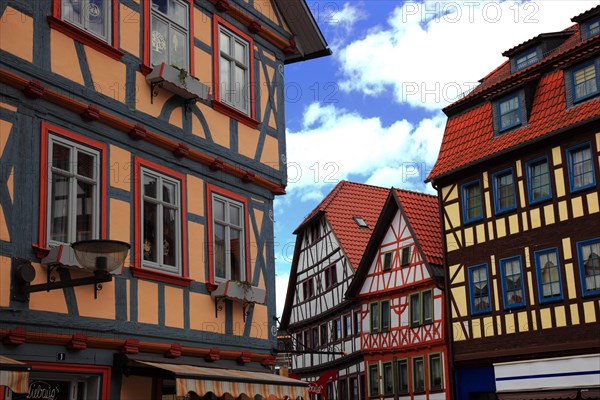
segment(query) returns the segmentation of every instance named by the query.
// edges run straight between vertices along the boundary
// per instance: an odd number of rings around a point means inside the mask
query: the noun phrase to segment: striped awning
[[[176,396],[184,396],[190,392],[194,392],[201,396],[212,391],[218,398],[227,393],[236,398],[243,394],[253,399],[255,395],[259,395],[266,399],[272,398],[283,399],[287,396],[293,400],[302,395],[303,399],[308,399],[308,384],[302,381],[273,374],[250,371],[212,368],[186,365],[160,363],[144,361],[136,361],[141,364],[169,371],[175,374],[176,382]]]
[[[29,372],[32,368],[28,364],[0,355],[0,386],[6,386],[14,393],[28,393],[29,381]]]

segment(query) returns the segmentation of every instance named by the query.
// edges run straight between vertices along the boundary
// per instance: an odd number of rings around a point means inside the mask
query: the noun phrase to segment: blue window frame
[[[481,181],[477,180],[472,182],[464,184],[462,187],[462,197],[463,219],[465,223],[468,223],[479,220],[483,218],[482,197],[480,182]]]
[[[571,71],[571,75],[573,88],[573,102],[575,103],[596,95],[600,92],[599,86],[598,73],[596,63],[592,61],[576,67]]]
[[[600,34],[600,19],[596,19],[596,20],[588,22],[587,27],[587,36],[588,38],[594,36],[598,34]]]
[[[525,68],[539,61],[538,52],[537,54],[537,49],[532,49],[534,50],[530,50],[520,53],[515,59],[515,70],[517,71]]]
[[[558,250],[555,248],[551,248],[534,252],[537,274],[537,278],[540,304],[554,301],[558,301],[563,299],[560,265],[558,259]]]
[[[471,314],[481,314],[491,311],[491,306],[489,286],[488,269],[487,264],[473,266],[468,268],[468,274],[470,294]]]
[[[500,260],[500,266],[503,295],[504,307],[507,309],[517,308],[525,305],[525,294],[524,289],[522,265],[520,256],[516,256],[514,257],[506,258]]]
[[[584,144],[576,146],[567,150],[567,155],[570,185],[571,191],[583,190],[595,186],[595,177],[591,143],[589,142]]]
[[[528,190],[529,202],[533,204],[539,202],[552,198],[551,180],[550,177],[549,165],[547,157],[544,157],[539,159],[533,160],[528,163],[526,171],[527,175]]]
[[[591,296],[600,294],[600,238],[584,241],[577,243],[578,259],[581,279],[583,296]]]
[[[521,125],[522,121],[520,100],[518,92],[502,99],[498,101],[498,123],[499,131],[503,131],[516,126]]]
[[[495,212],[498,213],[507,212],[516,208],[516,200],[513,176],[512,170],[511,168],[498,172],[493,175],[494,200]]]

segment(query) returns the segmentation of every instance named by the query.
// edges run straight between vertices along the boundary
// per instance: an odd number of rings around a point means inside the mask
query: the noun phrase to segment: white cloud
[[[369,183],[386,187],[421,188],[429,170],[433,167],[440,145],[446,118],[440,113],[434,117],[422,120],[416,126],[404,119],[395,122],[389,126],[383,126],[380,118],[366,118],[356,113],[331,105],[313,103],[305,110],[303,124],[303,130],[299,132],[288,132],[287,140],[288,156],[288,193],[295,194],[301,201],[322,199],[321,187],[336,183],[351,176],[360,176]]]
[[[329,11],[330,17],[325,21],[330,25],[336,27],[341,27],[347,32],[351,31],[355,23],[360,20],[366,18],[365,13],[355,5],[351,5],[350,3],[345,3],[341,10],[334,9],[338,6],[334,3],[327,4],[331,8]]]
[[[340,48],[335,54],[343,76],[339,87],[345,91],[360,91],[367,95],[379,95],[388,89],[392,90],[396,101],[431,110],[438,109],[457,99],[459,94],[473,88],[477,81],[506,60],[501,53],[541,33],[563,30],[572,24],[570,18],[598,4],[597,0],[571,1],[562,0],[558,1],[531,1],[520,3],[513,1],[445,1],[407,2],[395,9],[385,26],[375,27],[362,38]]]

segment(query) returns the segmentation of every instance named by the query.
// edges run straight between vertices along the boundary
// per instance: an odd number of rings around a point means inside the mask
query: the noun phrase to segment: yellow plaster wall
[[[9,257],[0,256],[0,307],[8,307],[10,302],[11,271],[11,258]]]
[[[121,3],[120,8],[120,27],[119,25],[120,33],[120,48],[139,58],[140,56],[140,17],[139,13]]]
[[[446,226],[446,229],[459,227],[461,223],[460,222],[460,210],[459,203],[446,204],[444,208],[448,222],[448,226]]]
[[[9,6],[8,6],[0,18],[0,49],[12,54],[31,63],[33,60],[33,18]]]
[[[13,124],[9,122],[4,120],[0,120],[0,156],[3,154],[8,140],[10,136]],[[4,215],[4,211],[2,206],[0,203],[0,240],[10,242],[11,239],[10,234]],[[12,183],[9,188],[9,192],[12,200]],[[12,170],[9,176],[12,182]]]
[[[457,242],[456,237],[454,234],[450,233],[446,235],[446,242],[447,250],[448,252],[459,249],[459,246]]]
[[[127,400],[152,399],[152,390],[153,386],[152,382],[152,378],[148,377],[144,377],[132,375],[128,376],[124,375],[122,380],[120,398],[123,400]]]
[[[578,305],[576,304],[571,304],[570,307],[571,324],[573,325],[577,325],[580,323],[579,318],[579,312]]]
[[[541,226],[540,209],[537,208],[530,210],[531,228],[534,229],[538,228]]]
[[[464,238],[465,248],[474,244],[473,229],[473,227],[469,227],[464,229]]]
[[[255,156],[259,138],[260,132],[257,130],[240,123],[238,126],[238,147],[239,153],[253,159]]]
[[[453,299],[455,303],[456,307],[452,307],[453,313],[453,318],[464,316],[468,316],[467,305],[466,290],[464,286],[458,286],[460,287],[455,287],[451,289]],[[459,313],[459,315],[455,315],[455,311]]]
[[[94,294],[93,285],[87,285],[76,287],[74,289],[78,311],[80,316],[85,317],[103,318],[104,319],[114,320],[116,316],[115,313],[115,288],[114,279],[110,282],[102,283],[102,290],[99,291],[97,295],[97,299],[94,299]]]
[[[265,138],[263,149],[260,160],[260,162],[268,166],[278,170],[280,166],[279,161],[279,147],[278,140],[271,136],[267,135]]]
[[[446,203],[447,202],[453,201],[458,199],[458,192],[457,185],[453,184],[452,185],[446,186],[442,188],[442,197]],[[447,207],[449,205],[447,204],[443,206]]]
[[[15,111],[16,113],[18,109],[17,107],[10,104],[6,103],[0,101],[0,108],[3,108],[14,113]]]
[[[561,148],[559,147],[554,147],[552,150],[552,161],[554,166],[556,166],[562,163],[561,150]]]
[[[173,109],[169,118],[169,123],[181,129],[183,126],[183,120],[182,107],[177,107]]]
[[[54,290],[49,292],[43,291],[30,294],[30,298],[29,307],[31,310],[52,312],[67,314],[68,312],[64,292],[64,290]],[[35,279],[30,283],[33,285],[38,284],[47,283],[46,267],[42,268],[39,263],[32,263],[36,273]],[[60,281],[58,274],[54,273],[56,281]]]
[[[269,338],[269,325],[268,308],[263,305],[255,305],[253,314],[252,325],[250,331],[250,336],[256,338],[268,340]]]
[[[154,117],[158,117],[165,103],[172,95],[168,92],[159,88],[157,91],[157,95],[151,100],[150,84],[146,83],[145,76],[140,72],[136,72],[136,106],[137,110]]]
[[[449,267],[449,276],[450,278],[454,277],[454,279],[450,282],[453,284],[465,283],[465,278],[464,273],[457,273],[455,272],[462,268],[462,264],[457,264]]]
[[[548,225],[554,224],[555,220],[554,208],[553,204],[549,204],[544,207],[544,216],[545,224]]]
[[[137,301],[138,307],[138,322],[158,325],[158,285],[155,283],[143,280],[138,280],[138,297]]]
[[[110,144],[110,185],[128,192],[130,191],[132,179],[131,178],[133,171],[131,157],[131,153],[121,148]]]
[[[210,89],[212,91],[213,70],[212,65],[212,55],[197,47],[195,47],[194,54],[194,61],[195,75],[199,80],[201,82],[207,85]]]
[[[527,231],[529,229],[528,222],[528,216],[527,212],[522,212],[521,214],[521,218],[523,225],[523,231]]]
[[[542,329],[547,329],[552,328],[551,312],[551,308],[543,308],[541,309],[540,310],[540,316],[542,327]]]
[[[205,266],[206,262],[205,257],[205,249],[206,241],[204,237],[205,234],[204,229],[204,225],[189,221],[188,224],[188,241],[189,245],[188,249],[189,255],[189,277],[195,281],[200,282],[206,282],[205,271]]]
[[[510,334],[515,333],[516,329],[515,324],[515,314],[511,313],[506,313],[505,315],[504,313],[505,321],[505,330],[506,334]]]
[[[500,218],[496,219],[496,227],[497,237],[500,238],[506,236],[506,219],[504,218]]]
[[[596,316],[594,304],[594,300],[590,300],[592,301],[588,301],[583,304],[584,311],[584,315],[585,323],[592,323],[596,322],[597,318]]]
[[[598,195],[598,192],[594,191],[595,192],[588,193],[586,197],[587,197],[587,201],[588,213],[591,214],[596,213],[600,211]]]
[[[571,207],[572,213],[574,218],[582,217],[584,214],[584,210],[583,205],[582,198],[583,197],[580,196],[573,198],[571,200]]]
[[[529,331],[528,317],[528,313],[525,311],[518,313],[518,324],[519,332],[525,332]]]
[[[206,139],[206,134],[200,120],[195,114],[191,114],[192,124],[192,134],[201,138]]]
[[[110,219],[109,238],[113,240],[119,240],[127,243],[131,243],[130,231],[131,233],[130,220],[131,204],[128,202],[112,198],[110,200]],[[130,263],[131,251],[125,261],[126,266]]]
[[[481,323],[482,325],[482,320],[478,318],[475,318],[471,320],[471,338],[473,339],[477,339],[482,337],[481,330],[482,330]]]
[[[482,177],[482,184],[484,191],[486,188],[487,190],[489,186],[488,177],[488,172],[483,172]]]
[[[272,6],[271,1],[267,0],[254,0],[254,8],[264,16],[269,19],[277,25],[279,24],[275,11]]]
[[[90,47],[85,46],[85,51],[89,67],[95,90],[100,93],[113,99],[120,102],[125,102],[126,90],[126,65],[103,54]]]
[[[494,321],[492,317],[486,317],[484,318],[483,319],[483,324],[484,332],[485,337],[490,337],[494,336]]]
[[[186,179],[187,183],[187,191],[188,195],[187,204],[187,208],[188,212],[200,216],[204,216],[204,198],[205,200],[204,191],[204,182],[203,180],[192,175],[187,175]]]
[[[214,300],[209,295],[197,293],[190,293],[190,314],[189,318],[190,322],[190,329],[223,334],[225,333],[225,313],[224,309],[218,312],[217,318],[215,318],[214,309],[215,309]]]
[[[194,36],[206,45],[211,46],[212,42],[211,38],[212,36],[212,20],[210,16],[204,13],[199,9],[195,7],[194,10]]]
[[[197,104],[205,118],[209,128],[213,141],[217,144],[227,148],[230,148],[230,138],[229,117],[206,106],[198,102]],[[240,123],[238,127],[246,126]]]
[[[491,218],[492,216],[492,210],[491,205],[490,192],[487,191],[483,193],[485,205],[485,213],[487,218]]]
[[[477,242],[478,244],[483,243],[486,241],[485,226],[484,224],[479,224],[477,225],[476,226],[476,232]]]
[[[164,289],[165,291],[164,295],[165,301],[165,325],[168,326],[178,328],[184,328],[183,301],[183,291],[181,288],[165,285]]]
[[[566,318],[565,308],[562,304],[561,306],[554,307],[555,317],[556,323],[556,327],[564,327],[567,325]]]
[[[565,200],[558,202],[559,216],[561,222],[567,220],[569,217],[568,211],[567,204],[566,200]]]
[[[559,168],[555,170],[554,174],[555,182],[556,194],[558,198],[565,196],[565,189],[564,178],[563,169]]]
[[[524,185],[523,181],[519,181],[518,183],[519,193],[519,203],[518,207],[521,208],[526,206],[525,195]]]
[[[515,234],[519,232],[519,219],[518,215],[515,214],[510,216],[509,215],[508,219],[510,234]]]
[[[84,86],[84,82],[78,58],[73,40],[62,33],[51,28],[50,33],[51,69],[52,72],[61,75],[66,78],[78,83]]]

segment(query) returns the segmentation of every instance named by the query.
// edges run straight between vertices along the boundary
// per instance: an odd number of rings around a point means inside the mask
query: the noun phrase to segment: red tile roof
[[[396,191],[401,203],[403,209],[416,236],[416,239],[425,255],[426,259],[429,264],[443,265],[443,250],[441,232],[440,214],[438,204],[438,197],[422,193],[398,189]]]
[[[449,106],[444,110],[449,116],[437,162],[429,175],[428,180],[434,179],[493,156],[498,153],[559,131],[569,126],[600,116],[600,98],[596,98],[567,109],[563,70],[558,68],[562,64],[599,55],[600,49],[600,35],[581,42],[578,30],[555,50],[541,61],[511,75],[509,61],[505,62],[484,79],[481,85],[467,96]],[[489,100],[489,96],[504,92],[531,79],[539,79],[527,125],[498,137],[494,137],[492,114],[492,104]],[[460,110],[469,106],[467,111]],[[540,79],[540,71],[544,71]]]
[[[294,233],[298,233],[318,215],[325,214],[344,252],[348,258],[353,268],[357,268],[386,199],[389,193],[389,189],[369,185],[350,182],[342,180],[304,220]],[[353,217],[362,217],[369,227],[365,228],[359,227]]]

